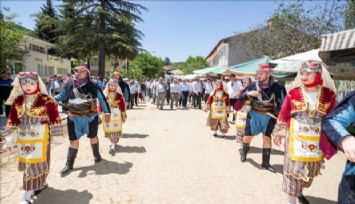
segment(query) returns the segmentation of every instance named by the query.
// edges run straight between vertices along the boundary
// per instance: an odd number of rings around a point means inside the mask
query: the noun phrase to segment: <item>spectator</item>
[[[3,115],[3,101],[6,101],[8,98],[12,89],[11,83],[12,85],[13,81],[14,80],[9,77],[11,76],[10,72],[6,71],[2,71],[2,74],[0,80],[0,88],[1,92],[0,97],[0,115]],[[10,112],[11,106],[5,105],[5,114],[8,119],[8,117]]]

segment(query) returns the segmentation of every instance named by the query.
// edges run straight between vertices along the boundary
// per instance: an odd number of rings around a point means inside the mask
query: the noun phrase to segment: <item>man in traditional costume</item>
[[[324,161],[323,153],[320,149],[320,142],[321,134],[320,127],[322,119],[335,105],[335,86],[326,69],[322,67],[320,63],[310,61],[302,64],[294,83],[293,87],[288,93],[278,117],[277,123],[272,134],[276,145],[280,145],[285,137],[285,152],[283,170],[283,191],[289,195],[288,204],[296,204],[297,197],[301,204],[309,203],[302,193],[303,189],[308,187],[312,184],[314,177],[320,174],[320,170]]]
[[[14,146],[15,141],[17,144],[19,165],[18,166],[19,171],[23,171],[23,188],[25,191],[21,204],[29,204],[32,195],[40,193],[43,189],[47,187],[47,183],[46,179],[50,168],[50,143],[51,137],[55,137],[54,142],[59,142],[63,134],[63,129],[55,100],[48,95],[44,84],[36,72],[20,72],[13,83],[14,87],[6,104],[11,105],[11,109],[6,128],[2,133],[2,136],[9,135],[6,138],[5,148],[9,149]],[[17,139],[10,135],[14,130],[18,131]]]
[[[249,112],[251,107],[249,102],[244,102],[238,99],[235,103],[234,105],[234,109],[236,117],[235,123],[236,129],[236,140],[239,145],[240,143],[240,151],[242,151],[243,138],[244,134],[246,121],[248,112]],[[239,92],[238,95],[238,96],[242,94],[247,87],[252,83],[252,78],[248,76],[244,76],[242,79],[242,87]]]
[[[75,78],[69,92],[67,92],[65,88],[60,94],[54,98],[58,101],[62,101],[69,98],[68,103],[63,106],[68,108],[69,114],[67,120],[68,133],[70,142],[70,146],[69,146],[66,164],[64,168],[59,173],[64,174],[73,169],[73,165],[79,148],[79,140],[85,133],[90,140],[95,162],[101,162],[101,156],[99,150],[99,141],[97,136],[99,123],[97,107],[97,100],[101,103],[102,110],[105,114],[104,117],[106,121],[110,121],[110,109],[100,87],[92,82],[90,79],[90,71],[84,64],[75,68]]]
[[[111,78],[104,91],[105,98],[109,105],[111,112],[110,122],[103,121],[102,125],[105,135],[105,137],[109,138],[111,143],[110,147],[109,152],[113,157],[115,154],[116,145],[122,135],[122,126],[126,119],[126,115],[125,102],[122,91],[121,90],[118,81]],[[102,112],[102,107],[100,102],[98,109],[101,114]]]
[[[230,111],[230,102],[228,92],[226,88],[226,87],[221,80],[218,80],[213,91],[211,93],[208,99],[205,107],[204,110],[206,113],[209,109],[210,110],[209,115],[207,121],[207,126],[210,126],[211,130],[214,131],[213,137],[217,137],[217,134],[218,128],[222,134],[222,138],[226,138],[225,133],[227,133],[229,128],[229,125],[227,115]]]
[[[286,92],[284,86],[274,81],[271,75],[272,70],[270,66],[266,65],[260,65],[257,71],[257,81],[250,84],[246,89],[239,97],[241,101],[250,101],[251,109],[247,116],[244,136],[243,137],[243,147],[241,152],[240,150],[240,160],[245,163],[247,154],[250,149],[250,143],[254,135],[255,136],[262,132],[263,136],[262,167],[272,172],[276,172],[274,168],[270,165],[271,139],[271,134],[275,124],[278,112],[281,108]]]
[[[355,91],[352,91],[323,119],[322,124],[322,129],[328,138],[321,138],[321,148],[326,158],[329,159],[336,153],[336,148],[337,148],[344,152],[347,159],[346,166],[342,178],[340,185],[339,183],[338,200],[338,204],[351,204],[355,202]],[[327,145],[327,139],[329,139],[331,143]]]

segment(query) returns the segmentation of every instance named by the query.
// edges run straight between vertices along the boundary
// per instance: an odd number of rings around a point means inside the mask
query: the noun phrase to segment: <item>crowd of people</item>
[[[5,149],[10,150],[17,144],[19,166],[19,170],[24,172],[23,183],[24,195],[21,204],[29,204],[32,196],[37,194],[47,187],[46,179],[49,171],[50,140],[57,144],[62,143],[63,130],[59,114],[57,102],[61,102],[64,110],[68,111],[67,122],[69,144],[66,163],[60,173],[64,176],[73,170],[79,147],[80,138],[85,135],[90,139],[94,161],[98,163],[102,160],[99,149],[98,127],[101,122],[104,134],[110,141],[109,153],[114,156],[127,116],[126,111],[140,105],[139,100],[148,100],[160,110],[164,108],[165,100],[171,109],[188,109],[187,105],[188,101],[193,108],[208,111],[207,124],[213,132],[213,137],[218,137],[218,130],[225,139],[231,123],[234,123],[236,140],[239,145],[240,162],[245,162],[254,136],[262,135],[263,141],[261,167],[275,174],[275,169],[270,163],[272,144],[281,145],[284,139],[283,191],[288,195],[288,204],[309,203],[303,193],[303,189],[309,187],[322,168],[325,158],[329,159],[339,150],[344,152],[347,158],[346,167],[339,188],[338,203],[353,203],[355,199],[355,140],[353,127],[355,120],[355,91],[351,92],[343,101],[336,105],[336,91],[334,83],[326,69],[319,63],[310,61],[302,64],[291,89],[287,92],[284,86],[271,76],[272,70],[269,65],[259,65],[256,78],[249,76],[238,78],[233,74],[226,77],[188,80],[184,79],[164,79],[160,77],[155,79],[138,81],[134,78],[123,79],[119,72],[113,72],[109,79],[102,82],[99,78],[90,76],[90,70],[84,65],[76,67],[74,77],[70,74],[64,76],[54,75],[44,83],[36,72],[21,72],[12,83],[13,88],[6,103],[10,108],[7,126],[0,136],[5,136]],[[0,83],[11,83],[4,72]],[[10,134],[16,130],[18,134],[16,139]]]

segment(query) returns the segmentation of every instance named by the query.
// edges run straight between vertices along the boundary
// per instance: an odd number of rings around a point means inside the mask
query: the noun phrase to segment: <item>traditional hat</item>
[[[39,78],[37,73],[35,72],[20,72],[18,75],[18,79],[20,82],[24,82],[29,83],[32,81],[38,82]]]
[[[7,100],[5,104],[8,105],[12,105],[14,101],[18,96],[23,95],[24,95],[24,93],[21,87],[20,82],[22,81],[29,82],[34,81],[38,83],[38,88],[40,92],[41,93],[47,95],[48,95],[45,84],[43,82],[36,72],[20,72],[13,82],[12,84],[13,88],[8,99]]]
[[[322,67],[320,63],[309,61],[302,63],[301,67],[300,68],[300,72],[314,72],[321,73],[322,71]]]
[[[89,72],[87,73],[90,74],[90,69],[85,65],[80,65],[76,67],[75,66],[74,70],[83,71]]]
[[[270,73],[273,71],[271,67],[270,66],[265,64],[261,64],[260,66],[259,64],[259,67],[257,71],[261,72],[265,72]]]

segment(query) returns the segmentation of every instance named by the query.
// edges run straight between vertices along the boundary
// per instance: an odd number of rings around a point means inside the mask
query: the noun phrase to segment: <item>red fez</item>
[[[258,71],[263,72],[272,72],[273,71],[271,67],[269,65],[263,64],[261,65],[259,65],[259,67]]]

